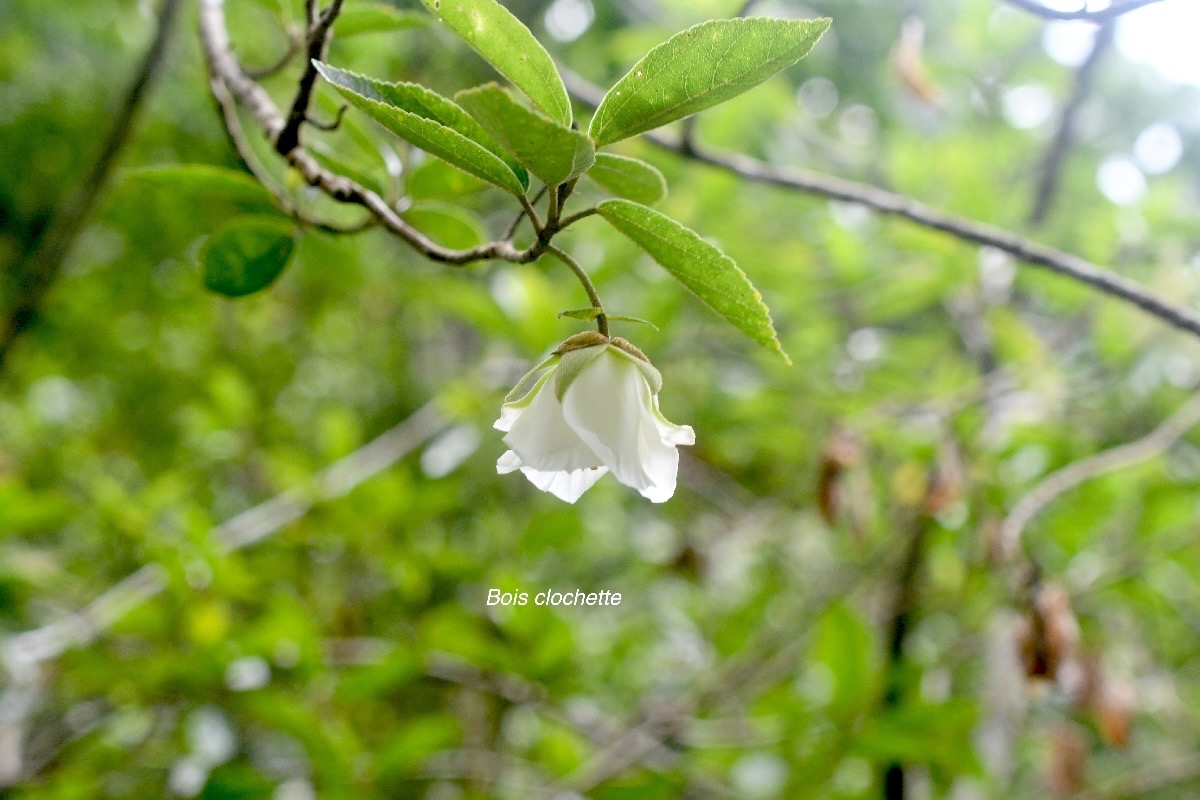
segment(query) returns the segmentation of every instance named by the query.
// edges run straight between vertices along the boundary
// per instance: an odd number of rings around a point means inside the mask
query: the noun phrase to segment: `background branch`
[[[1116,2],[1106,8],[1090,11],[1086,7],[1086,0],[1080,0],[1084,7],[1076,11],[1066,11],[1050,8],[1032,0],[1004,0],[1010,5],[1044,19],[1062,21],[1080,20],[1098,23],[1104,23],[1145,6],[1160,2],[1163,0],[1124,0],[1124,2]]]
[[[308,110],[318,77],[315,61],[324,61],[333,25],[342,8],[343,0],[332,0],[331,4],[323,11],[319,13],[309,27],[307,34],[307,58],[304,71],[300,79],[296,95],[284,126],[276,138],[275,145],[278,152],[282,155],[286,155],[299,145],[299,136],[301,128],[308,119]],[[315,4],[310,4],[309,9],[310,16],[317,13]]]
[[[113,117],[112,125],[102,142],[95,160],[81,183],[57,211],[39,237],[32,242],[12,268],[19,294],[13,306],[0,321],[0,367],[2,367],[16,339],[32,324],[46,295],[56,279],[73,244],[96,205],[121,154],[130,140],[141,110],[166,56],[168,43],[178,20],[182,0],[164,0],[153,37],[138,69]]]
[[[913,198],[826,174],[770,164],[739,153],[723,152],[699,146],[694,142],[689,145],[660,132],[644,134],[649,141],[684,158],[727,171],[745,180],[862,205],[888,215],[900,217],[923,227],[940,231],[965,241],[993,247],[1008,253],[1026,263],[1070,279],[1132,304],[1171,325],[1200,338],[1200,313],[1158,295],[1135,282],[1077,256],[1040,244],[1007,230],[937,210]],[[582,102],[595,107],[604,92],[569,70],[561,69],[569,91]]]
[[[8,755],[0,761],[0,788],[22,781],[26,771],[22,756],[25,722],[39,706],[42,676],[41,665],[62,655],[69,649],[87,645],[140,604],[152,599],[168,587],[166,570],[159,564],[146,564],[118,582],[79,611],[41,627],[6,638],[0,654],[10,682],[0,697],[0,744]],[[210,531],[225,553],[233,552],[267,538],[303,516],[319,501],[339,497],[398,462],[443,430],[448,423],[435,402],[430,402],[399,424],[315,475],[306,490],[287,491],[226,521]]]
[[[1057,498],[1085,482],[1108,473],[1144,462],[1162,454],[1200,421],[1200,393],[1194,395],[1169,417],[1150,433],[1138,440],[1115,447],[1071,464],[1049,475],[1018,501],[1001,526],[1001,541],[1005,554],[1015,553],[1024,529]]]
[[[1044,221],[1057,196],[1063,167],[1073,143],[1076,120],[1080,109],[1091,91],[1098,65],[1111,46],[1116,26],[1108,22],[1096,30],[1091,52],[1076,72],[1069,98],[1063,108],[1053,137],[1040,165],[1035,196],[1029,219],[1030,225],[1037,226]]]
[[[893,591],[887,624],[888,647],[883,704],[884,709],[894,709],[902,705],[902,677],[904,652],[913,617],[917,610],[917,594],[921,569],[924,562],[929,535],[934,526],[936,514],[955,480],[953,476],[957,457],[949,441],[943,443],[937,463],[930,471],[922,498],[913,510],[904,554],[894,579]],[[893,762],[885,766],[883,774],[883,790],[885,800],[904,800],[906,793],[906,779],[903,763]]]
[[[324,168],[299,143],[282,155],[307,183],[319,189],[336,201],[359,205],[371,212],[385,228],[395,234],[411,247],[433,261],[450,264],[463,264],[492,257],[525,264],[534,260],[543,253],[536,243],[526,250],[516,250],[509,241],[496,241],[463,250],[442,247],[408,224],[383,197],[352,180]],[[268,92],[248,77],[231,51],[223,0],[200,0],[200,34],[212,80],[217,92],[224,91],[248,111],[267,137],[279,151],[278,139],[289,125]]]

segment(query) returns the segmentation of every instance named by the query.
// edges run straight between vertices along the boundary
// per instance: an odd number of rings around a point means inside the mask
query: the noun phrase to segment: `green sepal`
[[[658,326],[647,320],[637,317],[615,314],[610,314],[594,307],[565,310],[558,313],[559,318],[566,317],[586,321],[591,321],[603,313],[609,321],[621,321],[638,323],[648,326],[656,331],[660,330]]]
[[[561,318],[567,317],[579,320],[588,321],[595,319],[603,310],[593,307],[587,307],[586,308],[565,310],[559,312],[557,316]]]
[[[606,314],[606,318],[611,321],[615,321],[630,322],[645,325],[656,331],[660,331],[659,327],[650,321],[637,317],[626,315],[620,315]]]
[[[661,374],[650,362],[634,355],[618,347],[614,346],[612,349],[616,353],[632,362],[642,373],[650,386],[652,396],[657,396],[662,389],[663,381]]]
[[[550,366],[561,357],[557,355],[552,355],[539,363],[526,373],[522,377],[508,394],[504,397],[503,405],[511,405],[518,404],[517,399],[521,394],[524,388],[533,378],[538,373]],[[521,397],[521,402],[531,401],[541,383],[548,378],[550,373],[548,373],[527,393]]]
[[[554,388],[556,396],[561,404],[567,389],[583,369],[608,349],[608,344],[603,344],[571,350],[561,356],[561,361],[555,372]]]

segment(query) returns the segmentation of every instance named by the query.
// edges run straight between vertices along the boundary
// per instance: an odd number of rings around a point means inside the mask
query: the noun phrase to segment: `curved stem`
[[[522,210],[516,218],[510,225],[502,238],[507,241],[511,241],[521,223],[528,215],[528,210],[531,204],[536,204],[547,191],[547,187],[543,186],[535,196],[532,201],[526,200],[522,205]],[[531,217],[531,222],[535,228],[535,235],[537,232],[536,227],[536,223]]]
[[[598,213],[597,207],[591,207],[568,216],[561,219],[557,226],[560,231],[580,220]]]
[[[1150,433],[1139,439],[1112,448],[1066,466],[1050,474],[1019,500],[1004,520],[1001,527],[1001,541],[1006,553],[1015,553],[1025,528],[1056,499],[1085,482],[1113,471],[1143,462],[1161,455],[1200,422],[1200,393],[1194,395]]]
[[[549,226],[556,226],[558,222],[560,214],[559,197],[559,186],[549,187],[549,196],[547,213],[548,223]]]
[[[553,246],[548,246],[547,251],[568,266],[575,274],[583,286],[591,304],[598,312],[596,319],[598,331],[605,337],[609,336],[608,320],[603,308],[599,295],[591,279],[579,264],[563,250]]]
[[[532,203],[527,196],[521,194],[519,198],[524,209],[525,214],[530,219],[535,235],[540,236],[544,229],[543,225]],[[511,238],[511,232],[507,238]],[[516,226],[513,227],[514,233]],[[520,220],[518,219],[518,225]]]

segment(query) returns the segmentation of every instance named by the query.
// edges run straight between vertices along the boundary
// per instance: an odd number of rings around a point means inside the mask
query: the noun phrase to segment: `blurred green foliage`
[[[585,301],[561,264],[436,266],[379,230],[345,238],[303,230],[286,273],[266,291],[235,301],[206,292],[201,271],[205,242],[238,212],[266,210],[252,186],[231,203],[142,168],[198,163],[239,170],[210,99],[190,9],[113,188],[74,246],[60,279],[0,373],[0,635],[61,619],[143,564],[162,564],[168,589],[92,641],[45,666],[29,726],[12,727],[14,708],[0,709],[0,748],[23,747],[10,797],[402,798],[523,797],[592,765],[621,726],[674,706],[687,720],[652,751],[587,794],[603,799],[730,795],[744,798],[877,797],[886,764],[908,764],[915,797],[1042,797],[1065,728],[1081,738],[1090,783],[1196,751],[1200,735],[1200,563],[1195,535],[1200,454],[1192,435],[1158,459],[1089,483],[1057,502],[1027,530],[1027,547],[1048,580],[1068,588],[1086,650],[1135,691],[1130,744],[1115,748],[1105,724],[1073,710],[1062,689],[1026,682],[1012,634],[1022,595],[989,555],[989,530],[1048,471],[1146,433],[1185,399],[1200,375],[1197,343],[1136,311],[972,245],[853,207],[742,182],[630,139],[616,150],[661,169],[671,191],[658,207],[719,243],[761,288],[793,367],[746,342],[600,219],[583,221],[561,239],[595,279],[610,310],[650,320],[662,330],[614,322],[664,373],[663,413],[697,430],[673,501],[654,507],[607,478],[571,507],[494,468],[503,445],[491,426],[508,380],[586,323],[556,315]],[[994,2],[763,1],[755,13],[832,17],[832,29],[805,62],[698,119],[700,140],[773,161],[873,182],[1074,251],[1189,305],[1200,287],[1198,89],[1172,86],[1113,51],[1104,62],[1062,175],[1061,197],[1044,228],[1030,233],[1025,220],[1054,117],[1020,129],[1004,113],[1016,87],[1039,87],[1062,104],[1073,75],[1042,52],[1043,22]],[[5,307],[21,289],[9,270],[81,177],[154,24],[151,3],[6,0],[0,8],[0,292]],[[306,131],[307,142],[326,163],[412,205],[405,218],[450,247],[501,235],[515,216],[511,197],[403,145],[353,110],[337,132]],[[738,11],[726,0],[519,0],[508,5],[562,63],[607,87],[654,44],[692,24]],[[434,398],[451,420],[448,429],[396,466],[242,552],[224,554],[211,528],[347,455]],[[392,29],[333,41],[329,63],[385,79],[418,81],[446,95],[497,77],[447,30],[378,10]],[[1158,122],[1182,136],[1185,156],[1136,204],[1117,208],[1096,189],[1096,168]],[[916,511],[934,468],[960,475],[929,531],[900,665],[889,668],[887,614]],[[302,9],[298,0],[228,0],[235,49],[248,66],[276,62]],[[490,589],[621,591],[617,608],[486,608]],[[926,26],[921,62],[941,99],[923,99],[895,68],[901,25],[914,14]],[[309,213],[348,225],[362,218],[300,187],[256,141],[275,178]],[[833,487],[822,484],[839,431],[858,443]],[[299,62],[265,83],[282,103],[293,91]],[[495,690],[496,675],[542,687],[542,699]],[[318,113],[332,119],[340,98],[322,85]],[[817,500],[825,488],[840,493],[834,514]],[[603,195],[581,182],[577,208]],[[446,662],[479,680],[447,680]],[[1185,785],[1145,796],[1190,797]]]

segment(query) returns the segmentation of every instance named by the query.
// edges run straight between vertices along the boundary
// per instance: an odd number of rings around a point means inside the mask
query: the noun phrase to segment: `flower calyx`
[[[651,395],[657,395],[662,386],[662,376],[642,351],[622,337],[607,337],[594,331],[587,331],[568,338],[554,351],[553,356],[559,359],[553,378],[554,390],[560,402],[567,390],[581,372],[610,348],[614,348],[631,361],[643,375],[650,387]]]
[[[563,355],[572,351],[609,343],[610,338],[596,331],[586,331],[581,333],[574,335],[565,340],[553,351],[553,355]]]
[[[649,364],[650,360],[642,350],[623,337],[608,337],[596,331],[586,331],[572,336],[565,340],[553,351],[553,355],[563,355],[572,351],[605,344],[609,344],[638,359]]]

